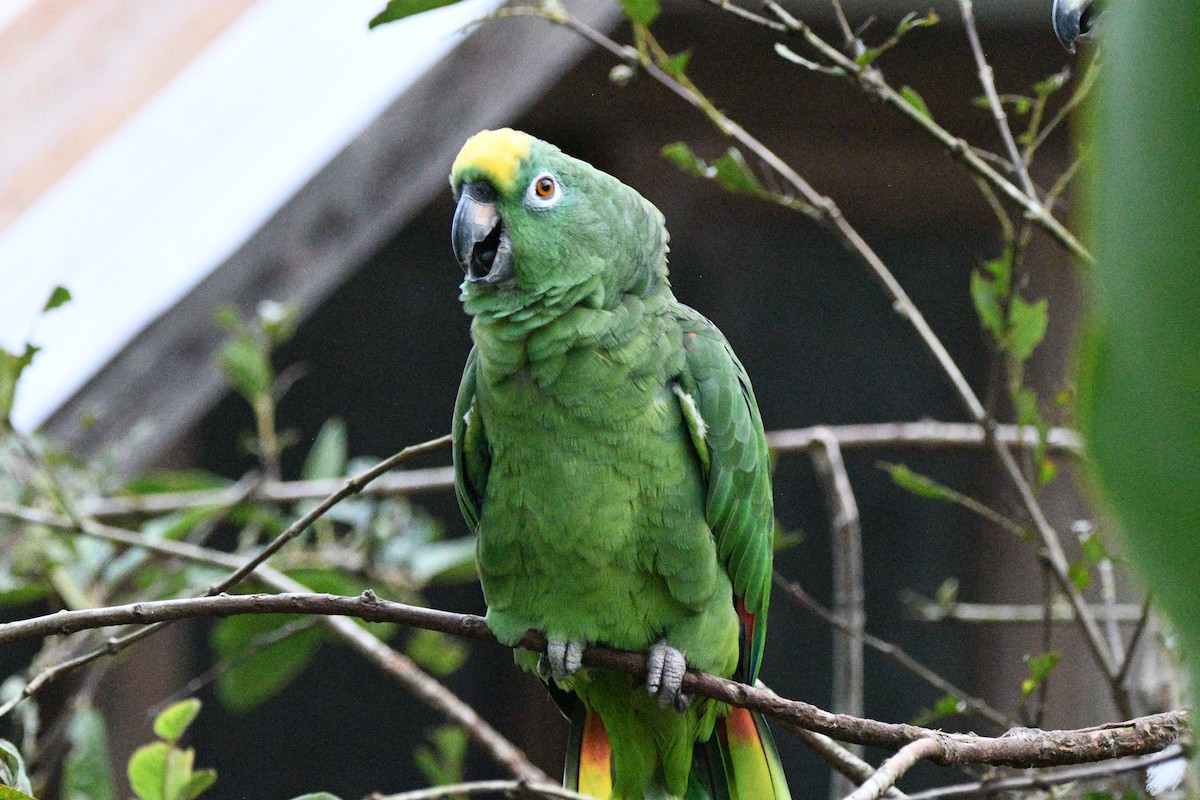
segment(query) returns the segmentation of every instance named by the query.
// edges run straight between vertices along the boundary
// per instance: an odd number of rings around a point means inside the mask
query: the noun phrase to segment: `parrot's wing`
[[[453,460],[455,475],[455,491],[462,514],[473,531],[477,528],[486,487],[490,456],[482,417],[476,410],[476,373],[477,349],[473,348],[469,354],[456,400],[452,424]]]
[[[680,311],[686,359],[677,394],[707,480],[706,520],[716,539],[718,555],[731,580],[745,635],[739,667],[743,680],[752,685],[758,673],[765,637],[773,554],[774,526],[769,455],[759,412],[747,373],[719,329],[699,314],[684,306]]]

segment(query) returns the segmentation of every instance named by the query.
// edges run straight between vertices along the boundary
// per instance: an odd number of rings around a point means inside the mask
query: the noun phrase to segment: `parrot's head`
[[[660,211],[631,188],[582,161],[566,155],[555,146],[518,131],[505,129],[480,132],[467,140],[453,164],[449,181],[458,201],[451,230],[454,253],[466,274],[462,295],[469,313],[510,314],[516,309],[533,305],[562,310],[581,303],[602,307],[616,303],[624,293],[643,294],[666,282],[667,235]]]

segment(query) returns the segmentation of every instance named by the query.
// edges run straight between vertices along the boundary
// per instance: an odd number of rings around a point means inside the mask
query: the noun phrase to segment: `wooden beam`
[[[213,366],[223,335],[213,322],[214,311],[229,303],[247,311],[266,298],[294,304],[306,315],[440,192],[446,191],[448,168],[461,142],[475,131],[508,123],[529,107],[585,53],[589,45],[577,35],[540,20],[517,18],[484,24],[412,86],[292,198],[211,275],[143,331],[46,422],[45,430],[60,444],[84,459],[120,442],[126,446],[120,468],[131,472],[152,464],[199,420],[228,388]],[[577,0],[566,3],[573,13],[593,26],[607,28],[616,23],[620,8],[604,0]]]

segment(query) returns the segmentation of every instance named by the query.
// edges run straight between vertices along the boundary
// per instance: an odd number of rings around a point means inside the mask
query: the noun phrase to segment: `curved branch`
[[[808,703],[784,698],[767,689],[753,687],[689,669],[681,685],[686,692],[757,711],[846,742],[896,750],[921,739],[935,739],[941,751],[930,759],[948,766],[969,763],[1027,767],[1075,764],[1150,753],[1163,749],[1191,732],[1187,711],[1173,711],[1085,729],[1057,731],[1018,728],[999,738],[949,733],[906,724],[895,724],[828,712]],[[135,603],[122,606],[57,613],[0,625],[0,644],[118,624],[143,624],[197,617],[220,617],[247,613],[267,614],[294,613],[356,617],[369,622],[393,622],[486,642],[498,642],[480,617],[384,601],[369,591],[358,597],[312,594],[284,594],[230,595]],[[583,655],[583,665],[639,676],[646,674],[645,654],[590,646]],[[530,631],[510,646],[543,653],[546,641],[542,634]]]

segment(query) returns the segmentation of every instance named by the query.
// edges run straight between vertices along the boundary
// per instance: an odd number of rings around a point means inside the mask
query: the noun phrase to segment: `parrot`
[[[1055,34],[1064,47],[1071,53],[1075,53],[1078,40],[1089,37],[1097,28],[1101,17],[1103,3],[1099,3],[1094,0],[1054,0],[1052,8],[1052,18]]]
[[[768,445],[750,380],[727,340],[711,322],[675,298],[667,274],[668,235],[662,213],[630,186],[530,134],[506,128],[480,132],[467,140],[452,164],[450,182],[456,202],[451,235],[455,256],[465,272],[460,298],[471,321],[472,344],[455,403],[452,430],[456,494],[462,513],[475,534],[478,571],[486,605],[486,624],[500,642],[512,645],[531,629],[546,635],[545,654],[516,651],[519,666],[538,673],[572,724],[563,785],[601,800],[683,799],[786,800],[791,797],[773,740],[762,715],[680,691],[687,667],[754,685],[763,654],[772,570],[774,522]],[[647,653],[645,679],[580,667],[584,650],[590,644]]]

